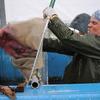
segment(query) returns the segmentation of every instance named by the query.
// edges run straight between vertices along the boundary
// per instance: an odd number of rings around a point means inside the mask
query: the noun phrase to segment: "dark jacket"
[[[67,80],[66,83],[81,83],[96,82],[100,82],[100,37],[91,35],[90,34],[86,34],[82,36],[82,35],[77,34],[72,31],[58,18],[53,18],[49,23],[48,28],[58,37],[59,41],[57,39],[54,43],[54,40],[48,40],[48,45],[50,46],[52,46],[48,48],[50,49],[48,50],[58,52],[60,53],[74,55],[73,61],[72,62],[70,66],[67,71],[68,75],[66,77]],[[51,45],[49,44],[50,42],[51,44]]]

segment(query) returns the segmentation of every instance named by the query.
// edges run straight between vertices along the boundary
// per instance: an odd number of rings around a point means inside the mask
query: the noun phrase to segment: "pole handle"
[[[51,0],[49,7],[52,7],[53,8],[55,4],[55,1],[57,0]]]

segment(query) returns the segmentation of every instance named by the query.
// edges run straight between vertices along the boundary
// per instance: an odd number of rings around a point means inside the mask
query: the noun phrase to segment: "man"
[[[88,26],[87,28],[90,19],[90,15],[89,15],[85,13],[80,13],[82,14],[78,14],[72,21],[70,25],[71,29],[82,35],[87,33],[88,31]],[[43,49],[46,51],[53,52],[57,51],[57,53],[61,53],[61,48],[63,48],[62,45],[56,44],[58,40],[57,39],[53,40],[53,46],[51,40],[52,39],[44,39],[43,45],[44,43]],[[76,53],[75,53],[72,58],[74,59],[72,60],[71,61],[68,65],[66,62],[66,68],[65,68],[63,77],[61,81],[64,83],[71,83],[72,81],[72,77],[71,79],[72,75],[71,77],[72,73],[71,70],[73,70],[72,64],[74,60],[75,59],[80,55]],[[69,56],[67,55],[69,53],[67,51],[70,49],[66,50],[67,53],[66,56]],[[60,46],[57,46],[58,45]]]
[[[73,31],[69,29],[69,27],[64,24],[59,18],[58,16],[52,8],[46,8],[43,12],[44,16],[48,16],[48,17],[50,20],[48,26],[51,31],[57,36],[59,40],[57,41],[52,40],[48,40],[49,45],[51,43],[52,43],[52,47],[50,47],[51,51],[59,52],[61,53],[73,55],[76,53],[79,55],[74,59],[73,58],[73,63],[71,64],[72,68],[70,71],[70,82],[67,83],[87,83],[100,82],[100,10],[97,11],[91,16],[90,21],[88,25],[88,29],[89,33],[83,35],[77,34]]]

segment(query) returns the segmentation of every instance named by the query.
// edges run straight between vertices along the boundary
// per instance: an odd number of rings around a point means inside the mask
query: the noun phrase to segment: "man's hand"
[[[43,12],[43,17],[45,18],[49,17],[47,18],[51,18],[53,15],[57,15],[54,9],[50,7],[48,7],[44,9]]]

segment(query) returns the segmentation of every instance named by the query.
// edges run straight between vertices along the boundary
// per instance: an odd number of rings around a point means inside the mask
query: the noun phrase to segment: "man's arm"
[[[83,35],[77,34],[75,33],[68,28],[58,17],[53,17],[55,18],[51,19],[48,26],[51,31],[55,34],[62,43],[62,44],[66,46],[64,46],[65,48],[68,47],[70,45],[71,45],[74,51],[78,53],[82,54],[89,57],[96,58],[100,59],[100,37],[96,37],[88,34],[81,36]]]
[[[69,55],[73,55],[74,53],[71,48],[72,47],[69,47],[65,48],[63,44],[57,39],[52,39],[50,38],[46,39],[48,38],[44,38],[43,43],[43,51],[49,52],[53,52],[63,54]]]

